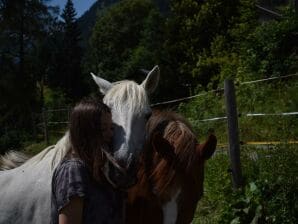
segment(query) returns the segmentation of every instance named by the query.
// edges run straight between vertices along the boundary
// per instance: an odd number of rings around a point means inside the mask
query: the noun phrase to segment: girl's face
[[[112,139],[113,134],[113,130],[112,121],[111,113],[104,113],[101,118],[101,123],[102,125],[101,130],[103,138],[103,141],[106,143],[110,143]]]

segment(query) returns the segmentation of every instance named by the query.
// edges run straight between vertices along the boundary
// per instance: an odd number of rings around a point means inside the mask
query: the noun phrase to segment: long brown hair
[[[71,114],[70,119],[70,139],[72,148],[85,163],[90,171],[93,177],[96,181],[100,181],[103,179],[102,168],[104,164],[105,160],[102,150],[104,143],[102,132],[102,117],[104,114],[111,113],[110,108],[103,103],[99,100],[94,98],[85,98],[74,107]]]

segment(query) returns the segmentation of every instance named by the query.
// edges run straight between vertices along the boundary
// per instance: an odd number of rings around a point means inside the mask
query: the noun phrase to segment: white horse
[[[136,162],[144,145],[145,135],[145,127],[146,121],[150,115],[151,111],[147,94],[154,92],[159,80],[159,69],[156,65],[148,74],[145,80],[139,85],[132,81],[124,81],[113,83],[107,81],[92,74],[92,77],[99,87],[100,91],[105,94],[104,101],[111,109],[113,122],[115,126],[114,130],[113,147],[113,151],[108,154],[112,163],[107,163],[104,171],[106,176],[113,185],[123,188],[127,187],[136,182],[136,175],[137,169]],[[0,224],[33,224],[50,223],[51,189],[51,182],[53,170],[70,149],[70,145],[68,133],[66,133],[62,139],[58,141],[56,145],[50,146],[18,167],[12,169],[0,171]],[[2,167],[9,166],[9,157],[5,160],[2,160]],[[125,170],[125,176],[121,171]],[[120,165],[121,169],[118,169]]]

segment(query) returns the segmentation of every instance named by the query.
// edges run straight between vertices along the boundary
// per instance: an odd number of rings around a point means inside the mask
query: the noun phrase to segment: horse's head
[[[201,144],[196,144],[195,150],[196,158],[190,173],[189,172],[190,178],[184,179],[184,184],[182,185],[182,189],[178,204],[178,210],[177,223],[191,223],[194,216],[198,201],[199,201],[203,194],[204,169],[205,161],[209,159],[213,154],[216,148],[217,143],[217,139],[215,135],[211,133],[205,142]]]
[[[159,69],[156,65],[148,74],[145,80],[140,85],[132,81],[122,81],[113,83],[93,75],[92,76],[94,80],[99,87],[100,91],[104,94],[104,103],[108,105],[111,108],[114,127],[114,134],[112,148],[112,154],[117,163],[123,169],[117,169],[117,166],[110,164],[107,170],[107,178],[115,185],[122,188],[126,188],[136,182],[137,164],[141,152],[142,152],[145,139],[145,129],[146,123],[151,114],[151,111],[148,98],[148,94],[152,93],[155,89],[159,80]],[[120,172],[123,170],[126,172]]]
[[[216,148],[217,140],[216,136],[211,132],[204,144],[199,144],[196,137],[187,121],[177,114],[173,113],[162,112],[154,114],[150,119],[147,128],[151,137],[149,143],[151,147],[148,150],[148,154],[146,164],[150,167],[147,172],[149,171],[148,178],[150,178],[150,182],[153,187],[154,193],[160,201],[164,202],[163,207],[164,213],[168,214],[165,209],[172,203],[177,205],[176,217],[177,219],[175,223],[190,223],[193,218],[198,200],[200,199],[203,193],[204,169],[205,161],[209,159],[213,154]]]

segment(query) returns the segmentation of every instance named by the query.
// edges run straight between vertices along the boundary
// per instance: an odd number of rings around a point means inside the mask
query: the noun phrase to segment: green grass
[[[198,204],[196,213],[194,219],[194,224],[241,223],[287,223],[291,224],[298,223],[298,205],[297,201],[298,197],[298,180],[297,176],[298,170],[298,145],[280,145],[275,147],[263,149],[251,147],[242,147],[241,154],[242,172],[245,180],[245,184],[242,190],[233,191],[230,174],[226,171],[229,167],[229,159],[227,155],[221,154],[216,155],[206,163],[204,187],[204,196]]]
[[[52,145],[56,144],[59,139],[63,137],[64,133],[63,129],[61,132],[61,130],[59,131],[50,133],[49,138],[49,144],[45,144],[47,143],[43,140],[36,141],[32,141],[24,143],[24,146],[22,150],[21,151],[26,154],[32,156],[37,154],[49,146]]]

